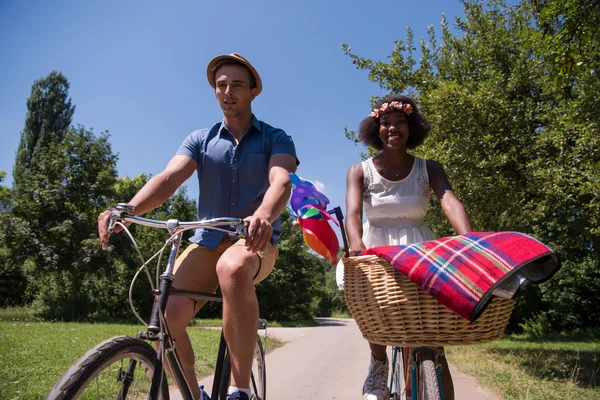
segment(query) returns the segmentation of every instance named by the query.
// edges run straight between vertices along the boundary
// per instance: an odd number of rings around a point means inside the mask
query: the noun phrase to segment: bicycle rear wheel
[[[78,399],[143,399],[147,398],[150,391],[154,370],[157,359],[155,350],[147,343],[142,340],[130,337],[121,336],[109,339],[92,348],[71,366],[54,386],[46,397],[47,400]],[[169,400],[168,386],[165,375],[163,375],[163,383],[159,391],[160,399]]]
[[[266,400],[266,377],[265,356],[262,344],[261,337],[257,334],[256,344],[254,354],[250,383],[250,388],[257,400]],[[225,357],[223,364],[219,394],[220,399],[225,400],[230,381],[231,363],[228,351]]]
[[[434,350],[427,348],[423,348],[418,352],[417,366],[419,377],[418,383],[419,399],[426,400],[441,400],[440,389],[441,391],[441,383],[436,368],[436,353]]]

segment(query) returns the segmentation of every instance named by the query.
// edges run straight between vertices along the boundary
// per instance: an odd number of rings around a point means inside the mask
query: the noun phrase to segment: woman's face
[[[409,135],[408,117],[403,111],[397,110],[382,113],[380,117],[380,122],[379,137],[383,144],[383,148],[392,150],[396,149],[405,148]]]

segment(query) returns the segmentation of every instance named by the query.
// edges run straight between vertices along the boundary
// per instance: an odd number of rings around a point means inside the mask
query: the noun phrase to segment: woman
[[[359,138],[365,145],[381,151],[378,155],[350,167],[347,176],[347,193],[346,197],[347,227],[351,255],[371,247],[393,245],[400,245],[435,239],[433,233],[423,222],[428,209],[431,190],[441,202],[442,208],[454,229],[459,235],[471,231],[470,222],[463,206],[452,190],[443,167],[436,161],[417,158],[407,151],[421,145],[430,130],[430,124],[410,97],[399,95],[383,98],[368,117],[360,123]],[[368,400],[389,400],[387,381],[389,366],[385,346],[369,343],[371,351],[371,361],[367,378],[363,387],[363,399]],[[453,385],[445,357],[442,357],[442,372],[443,388],[446,399],[454,399]],[[363,227],[362,220],[363,210],[368,220]]]

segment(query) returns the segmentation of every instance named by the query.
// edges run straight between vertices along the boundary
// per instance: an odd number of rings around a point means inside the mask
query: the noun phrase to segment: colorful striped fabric
[[[561,266],[558,258],[552,250],[532,237],[518,232],[472,232],[466,234],[408,245],[375,247],[362,252],[363,255],[376,255],[386,260],[418,286],[429,293],[442,304],[471,322],[475,321],[484,310],[493,295],[508,298],[516,298],[528,283],[541,283],[551,278]]]

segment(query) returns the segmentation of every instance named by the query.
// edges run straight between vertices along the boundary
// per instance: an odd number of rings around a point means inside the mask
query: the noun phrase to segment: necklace
[[[382,156],[384,155],[380,155],[378,158],[380,159],[382,163],[388,171],[394,174],[395,178],[398,178],[405,166],[403,165],[401,166],[397,172],[386,162],[384,157]]]

